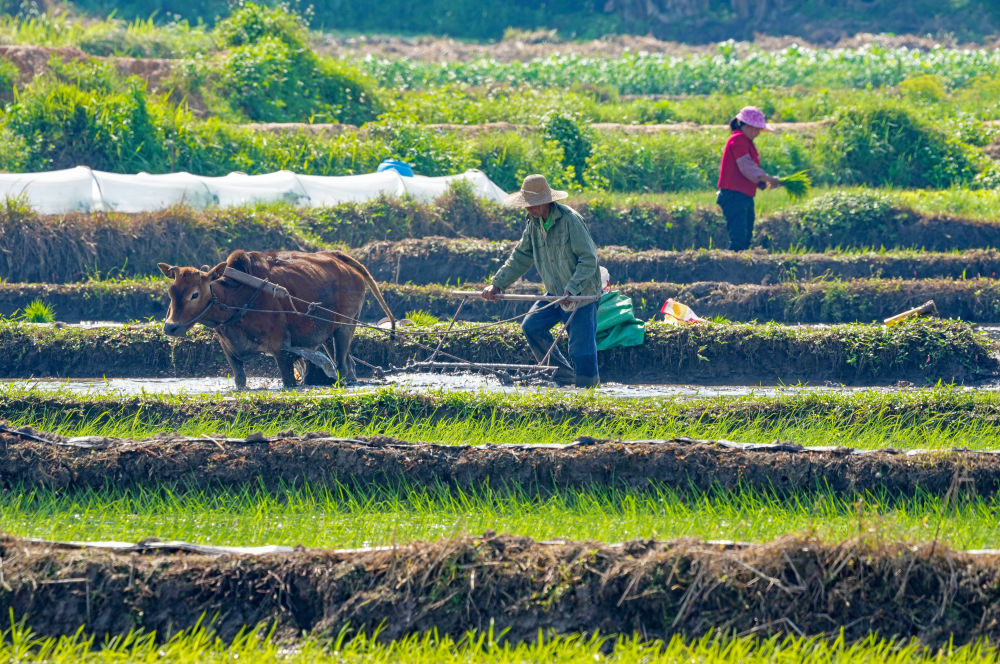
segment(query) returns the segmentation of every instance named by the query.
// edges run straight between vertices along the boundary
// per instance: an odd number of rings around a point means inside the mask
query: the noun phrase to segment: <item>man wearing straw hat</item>
[[[505,197],[504,205],[526,208],[529,218],[521,239],[507,260],[482,292],[482,297],[494,302],[502,292],[535,264],[548,294],[561,294],[567,296],[595,296],[594,301],[558,304],[536,302],[521,324],[533,356],[541,363],[545,360],[558,367],[553,377],[558,384],[591,387],[599,385],[596,342],[597,300],[601,293],[601,282],[595,245],[581,216],[569,206],[555,202],[568,197],[567,192],[551,189],[544,175],[534,174],[524,178],[521,190]],[[554,344],[549,330],[558,322],[565,323],[569,336],[569,353],[572,359],[572,365]]]

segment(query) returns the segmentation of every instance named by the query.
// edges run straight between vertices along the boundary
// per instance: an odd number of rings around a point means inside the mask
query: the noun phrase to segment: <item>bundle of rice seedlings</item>
[[[785,177],[779,178],[780,183],[785,189],[789,197],[794,200],[804,197],[808,192],[812,184],[807,170],[804,170]]]

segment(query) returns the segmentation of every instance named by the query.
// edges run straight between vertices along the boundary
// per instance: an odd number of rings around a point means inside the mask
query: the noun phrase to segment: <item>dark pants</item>
[[[594,302],[577,308],[570,321],[571,311],[566,311],[558,305],[543,308],[547,302],[536,302],[522,322],[522,328],[535,358],[540,361],[554,341],[549,331],[558,322],[568,323],[569,345],[569,353],[572,359],[572,366],[566,359],[557,346],[552,351],[548,362],[572,372],[574,365],[577,378],[595,378],[599,376],[597,358],[596,331],[598,302]]]
[[[717,201],[721,208],[725,219],[730,240],[729,250],[740,251],[748,249],[751,243],[755,216],[754,197],[732,190],[723,189],[718,192]]]

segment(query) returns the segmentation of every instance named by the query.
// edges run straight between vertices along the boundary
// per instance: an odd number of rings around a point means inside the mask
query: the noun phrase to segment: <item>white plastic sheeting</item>
[[[422,201],[432,200],[445,192],[453,180],[468,180],[476,196],[499,203],[507,194],[482,172],[476,170],[445,177],[402,176],[395,170],[352,176],[329,177],[297,174],[287,170],[259,175],[234,173],[221,177],[198,176],[185,172],[156,175],[145,173],[125,175],[93,170],[82,165],[72,169],[39,173],[0,174],[0,195],[12,198],[23,197],[36,212],[43,214],[104,211],[131,212],[154,211],[181,204],[195,208],[235,206],[260,202],[282,201],[303,206],[327,206],[347,202],[361,202],[383,196],[399,197],[407,195]]]

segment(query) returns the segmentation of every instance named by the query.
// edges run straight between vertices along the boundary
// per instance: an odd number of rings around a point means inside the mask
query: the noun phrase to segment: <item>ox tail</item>
[[[394,340],[396,335],[396,319],[386,303],[382,293],[377,283],[364,265],[348,254],[340,251],[340,257],[344,262],[358,270],[382,309],[389,318],[391,325],[391,331],[390,338]]]

